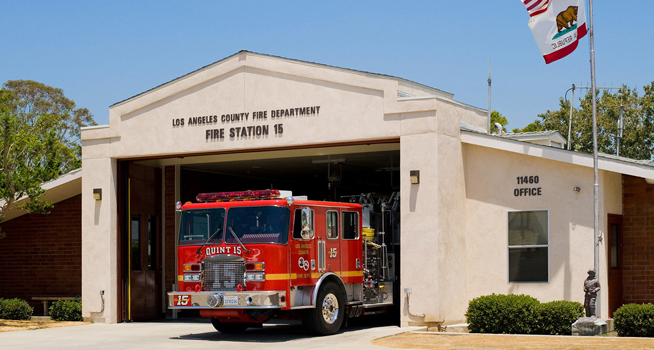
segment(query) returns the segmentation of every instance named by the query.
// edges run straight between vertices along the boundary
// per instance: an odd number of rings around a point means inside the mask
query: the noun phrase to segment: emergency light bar
[[[268,190],[248,191],[228,192],[206,193],[201,193],[197,195],[196,200],[199,202],[208,202],[227,201],[246,200],[261,199],[278,198],[280,195],[280,191],[273,189],[266,189]]]

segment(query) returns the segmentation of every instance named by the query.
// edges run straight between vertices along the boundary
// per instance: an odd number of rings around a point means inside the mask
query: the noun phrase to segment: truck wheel
[[[237,333],[242,333],[250,326],[246,323],[225,323],[221,322],[218,318],[212,318],[211,320],[212,324],[216,330],[222,333],[232,334]]]
[[[307,310],[303,315],[303,324],[310,333],[317,335],[328,335],[336,333],[340,329],[344,319],[345,313],[345,301],[344,294],[340,287],[335,282],[327,282],[321,286],[316,302],[315,308]]]

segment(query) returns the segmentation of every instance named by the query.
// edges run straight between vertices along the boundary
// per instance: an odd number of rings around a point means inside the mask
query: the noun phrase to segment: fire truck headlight
[[[211,294],[207,296],[207,304],[211,307],[217,307],[222,306],[223,302],[223,295],[221,294]]]
[[[246,275],[246,281],[253,282],[260,282],[265,281],[265,273],[263,272],[247,272]]]
[[[183,276],[183,281],[186,282],[200,282],[201,280],[201,274],[195,274],[185,273]]]
[[[246,305],[248,306],[252,305],[253,301],[253,298],[251,296],[247,296],[249,297],[246,297],[245,302],[246,300]]]

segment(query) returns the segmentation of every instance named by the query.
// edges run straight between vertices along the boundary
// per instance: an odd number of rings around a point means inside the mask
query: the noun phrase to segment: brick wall
[[[171,287],[175,282],[176,276],[175,257],[176,253],[175,248],[176,243],[175,240],[175,166],[166,166],[164,170],[165,174],[165,191],[164,196],[165,210],[165,214],[164,218],[165,222],[165,256],[165,288],[166,292],[174,291]],[[168,308],[167,313],[172,313]]]
[[[623,175],[623,297],[624,303],[647,303],[654,302],[654,185],[647,184],[643,178]]]
[[[4,222],[0,226],[6,237],[0,240],[0,298],[20,298],[29,302],[34,309],[34,315],[42,315],[44,310],[41,301],[32,301],[33,296],[75,296],[81,294],[81,194],[55,204],[49,215],[29,214]]]

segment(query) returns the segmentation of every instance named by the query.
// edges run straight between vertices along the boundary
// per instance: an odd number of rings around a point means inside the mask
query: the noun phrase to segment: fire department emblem
[[[298,261],[298,266],[306,271],[308,271],[310,264],[309,266],[309,261],[304,259],[303,257],[300,257]]]

